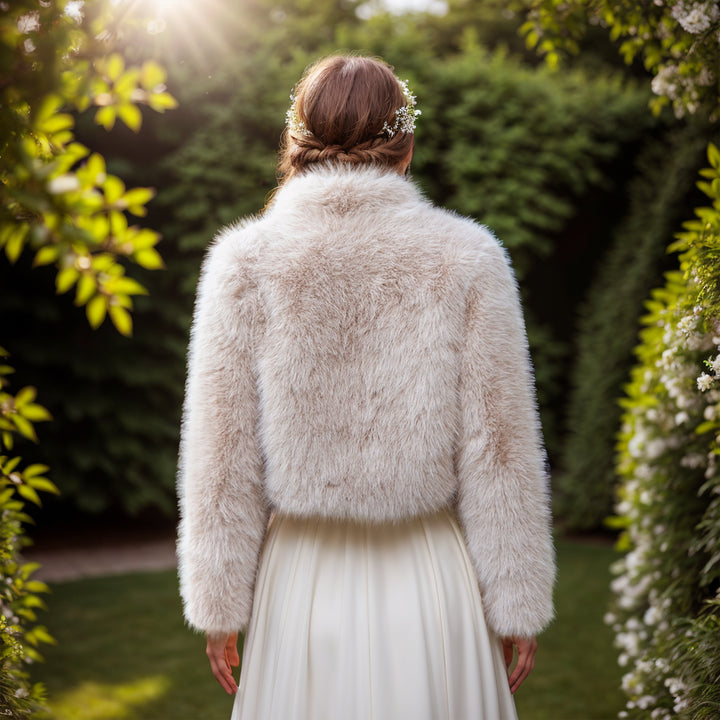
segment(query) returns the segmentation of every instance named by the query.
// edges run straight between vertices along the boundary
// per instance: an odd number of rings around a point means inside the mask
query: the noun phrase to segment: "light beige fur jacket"
[[[223,231],[210,248],[202,270],[191,337],[179,474],[180,517],[179,550],[181,589],[188,623],[205,632],[230,633],[246,629],[251,609],[256,571],[270,511],[372,522],[394,521],[454,506],[479,580],[488,625],[500,636],[531,636],[551,621],[554,568],[548,491],[531,368],[517,287],[505,253],[490,232],[470,220],[431,206],[407,178],[374,168],[349,169],[338,165],[315,168],[286,182],[264,214]]]

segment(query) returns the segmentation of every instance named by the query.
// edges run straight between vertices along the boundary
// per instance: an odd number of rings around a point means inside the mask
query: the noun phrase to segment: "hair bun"
[[[279,169],[285,179],[315,163],[338,162],[354,165],[369,164],[392,168],[398,166],[408,155],[412,147],[413,135],[398,122],[398,110],[406,107],[408,90],[393,73],[392,68],[381,60],[358,56],[331,56],[312,66],[297,85],[291,110],[293,122],[284,136]]]

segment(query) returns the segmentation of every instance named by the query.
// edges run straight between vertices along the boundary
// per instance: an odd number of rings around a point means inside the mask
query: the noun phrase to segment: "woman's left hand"
[[[232,667],[237,667],[240,661],[237,649],[237,634],[225,635],[221,636],[208,634],[206,651],[213,674],[225,691],[229,694],[237,693],[237,684],[233,676]]]
[[[518,652],[518,661],[509,679],[511,693],[514,694],[529,674],[534,667],[534,659],[538,645],[536,638],[511,637],[502,639],[504,657],[507,668],[509,669],[513,656],[513,646],[517,646]]]

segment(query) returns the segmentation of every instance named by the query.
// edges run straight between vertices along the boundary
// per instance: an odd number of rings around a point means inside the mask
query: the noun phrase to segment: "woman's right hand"
[[[206,651],[213,674],[225,691],[229,694],[237,693],[237,684],[233,676],[232,667],[237,667],[240,661],[237,649],[237,634],[225,635],[220,636],[208,634]]]

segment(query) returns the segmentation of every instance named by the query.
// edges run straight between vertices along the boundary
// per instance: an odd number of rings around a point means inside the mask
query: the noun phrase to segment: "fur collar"
[[[302,208],[342,214],[357,212],[367,213],[389,207],[419,202],[426,203],[419,190],[410,179],[390,169],[373,166],[351,166],[335,163],[327,163],[311,167],[304,172],[291,178],[279,188],[267,213],[270,218]]]

